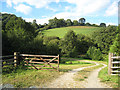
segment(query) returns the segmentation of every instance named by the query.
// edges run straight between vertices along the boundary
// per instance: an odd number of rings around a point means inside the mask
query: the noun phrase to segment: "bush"
[[[58,43],[57,45],[57,41],[52,40],[50,41],[46,44],[47,54],[52,55],[58,55],[60,53]]]
[[[99,48],[98,50],[96,47],[92,46],[91,48],[90,46],[87,52],[87,57],[88,57],[93,60],[101,60],[102,58],[102,54]]]
[[[77,40],[77,36],[74,31],[71,30],[67,32],[63,39],[61,39],[59,43],[60,43],[60,47],[62,55],[66,57],[77,57],[78,53],[77,50],[76,46],[77,48],[77,42],[76,44]]]

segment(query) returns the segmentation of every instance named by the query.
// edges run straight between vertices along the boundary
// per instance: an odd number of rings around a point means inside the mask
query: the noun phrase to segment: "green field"
[[[73,30],[76,34],[80,34],[89,35],[96,30],[97,30],[101,27],[97,27],[83,26],[69,26],[71,27],[66,27],[58,28],[50,29],[42,31],[42,33],[46,36],[57,36],[61,38],[65,37],[64,36],[68,31],[69,30]]]

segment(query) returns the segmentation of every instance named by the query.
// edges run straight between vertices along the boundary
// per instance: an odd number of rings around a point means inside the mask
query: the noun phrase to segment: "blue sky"
[[[32,22],[34,18],[35,19],[36,19],[38,24],[41,24],[48,23],[48,20],[54,18],[54,17],[68,19],[74,20],[78,20],[80,18],[84,17],[86,20],[86,22],[98,24],[102,23],[106,23],[108,25],[117,25],[118,23],[118,1],[120,0],[3,0],[1,1],[2,5],[2,9],[0,11],[3,13],[11,13],[17,15],[19,17],[21,17],[27,21],[28,21]]]

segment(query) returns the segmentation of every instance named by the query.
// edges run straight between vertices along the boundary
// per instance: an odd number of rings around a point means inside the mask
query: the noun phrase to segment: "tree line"
[[[44,54],[55,55],[60,54],[61,56],[70,57],[77,57],[80,55],[84,55],[88,58],[92,59],[101,60],[106,58],[108,54],[108,52],[113,52],[117,54],[118,55],[120,55],[120,30],[119,28],[120,26],[111,26],[103,27],[95,31],[90,37],[80,34],[76,34],[74,31],[70,30],[65,34],[64,38],[60,39],[59,37],[53,36],[45,36],[41,34],[43,33],[38,33],[38,28],[40,27],[44,27],[46,26],[37,25],[35,20],[34,19],[33,23],[27,22],[20,17],[10,14],[2,14],[2,24],[3,22],[2,29],[2,51],[3,55],[9,55],[14,53],[12,52],[17,52],[33,54]],[[64,25],[63,21],[65,22],[67,22],[62,19],[58,20],[56,17],[55,20],[56,23],[54,24],[52,23],[54,20],[51,19],[49,22],[50,25],[51,23],[53,27],[52,28],[58,27],[60,27]],[[85,24],[85,20],[79,21],[81,23],[81,25]],[[58,26],[57,23],[59,23],[60,21],[62,24]],[[66,21],[69,22],[69,20]],[[70,23],[67,24],[70,25]]]
[[[37,30],[38,31],[47,30],[48,29],[57,28],[71,26],[88,26],[101,27],[106,27],[106,24],[104,23],[100,23],[100,25],[93,24],[87,23],[89,22],[85,23],[86,21],[86,19],[85,18],[81,18],[78,20],[73,20],[73,21],[70,19],[65,20],[63,19],[57,19],[56,17],[53,19],[49,19],[49,23],[47,24],[48,23],[44,23],[44,25],[39,24],[39,26],[34,18],[32,26],[33,25]]]

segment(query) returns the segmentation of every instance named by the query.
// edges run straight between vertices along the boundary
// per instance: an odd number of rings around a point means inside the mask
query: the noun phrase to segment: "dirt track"
[[[46,87],[49,88],[110,88],[106,85],[101,84],[98,78],[98,74],[101,69],[106,67],[108,65],[103,64],[104,66],[91,72],[90,75],[89,75],[87,80],[85,81],[79,82],[81,81],[76,81],[73,79],[75,74],[79,71],[84,69],[87,68],[93,67],[99,65],[98,63],[94,62],[96,65],[92,66],[84,67],[76,69],[73,69],[73,70],[62,75],[58,78],[56,79]],[[88,62],[90,61],[85,61]]]

